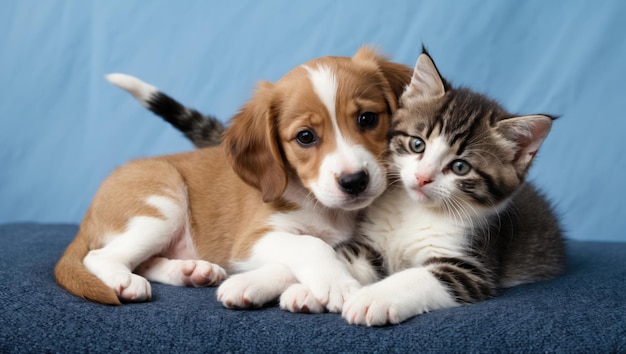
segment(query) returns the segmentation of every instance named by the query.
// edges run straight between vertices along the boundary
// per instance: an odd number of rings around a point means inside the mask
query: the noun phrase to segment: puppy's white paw
[[[313,313],[322,313],[326,310],[324,305],[317,301],[317,300],[309,288],[305,285],[297,283],[290,286],[280,297],[280,305],[281,309],[292,312]]]
[[[388,324],[397,324],[409,317],[411,314],[403,314],[401,308],[393,301],[394,297],[393,294],[379,291],[374,286],[369,286],[356,291],[345,303],[342,313],[342,317],[352,324],[371,326],[380,326]]]
[[[213,286],[219,284],[222,280],[226,278],[226,273],[223,268],[215,264],[202,260],[190,260],[170,259],[162,257],[153,257],[139,266],[134,272],[145,277],[151,281],[178,286],[190,286],[194,287]]]
[[[227,275],[225,270],[221,267],[215,264],[201,260],[186,260],[181,261],[180,268],[183,283],[187,286],[201,287],[206,286],[215,286],[224,280]]]
[[[139,302],[151,300],[151,287],[149,282],[144,278],[138,275],[127,272],[117,272],[110,275],[107,279],[102,279],[105,283],[114,290],[120,300],[130,302]]]
[[[260,279],[249,273],[241,273],[230,277],[221,284],[217,291],[217,299],[225,306],[229,308],[237,309],[258,308],[271,301],[276,299],[280,293],[275,290],[271,285],[263,282],[263,279]]]

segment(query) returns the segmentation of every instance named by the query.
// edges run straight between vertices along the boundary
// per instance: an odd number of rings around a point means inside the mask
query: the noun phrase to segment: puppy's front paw
[[[180,264],[183,283],[187,286],[201,287],[204,286],[213,286],[218,284],[226,278],[226,271],[221,267],[215,264],[201,260],[185,260]]]
[[[348,298],[344,305],[342,313],[342,317],[352,324],[371,326],[380,326],[390,324],[396,324],[409,317],[401,314],[401,310],[398,305],[393,302],[394,295],[385,293],[380,291],[373,286],[368,286],[357,291]]]
[[[321,313],[325,312],[325,307],[319,302],[317,300],[309,288],[305,285],[297,283],[290,286],[280,297],[280,305],[281,309],[292,312],[313,313]]]
[[[258,308],[275,299],[278,297],[282,289],[278,290],[273,286],[267,282],[251,273],[241,273],[230,277],[221,284],[217,291],[217,299],[225,306],[229,308],[238,309]]]
[[[118,272],[105,279],[103,279],[105,283],[115,291],[120,300],[128,302],[136,302],[149,301],[151,298],[151,285],[146,279],[138,275],[127,272]]]

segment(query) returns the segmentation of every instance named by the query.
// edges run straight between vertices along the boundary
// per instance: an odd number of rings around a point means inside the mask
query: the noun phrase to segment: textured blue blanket
[[[168,352],[276,352],[524,352],[626,352],[626,243],[599,243],[571,241],[568,246],[568,271],[564,276],[550,281],[511,288],[492,300],[458,308],[436,311],[416,317],[400,325],[378,328],[351,327],[337,314],[306,315],[283,312],[275,306],[253,311],[237,311],[224,308],[215,300],[215,288],[182,288],[153,284],[153,302],[112,307],[94,304],[72,296],[56,285],[53,276],[53,266],[77,231],[76,225],[9,224],[0,226],[0,353],[73,352]]]

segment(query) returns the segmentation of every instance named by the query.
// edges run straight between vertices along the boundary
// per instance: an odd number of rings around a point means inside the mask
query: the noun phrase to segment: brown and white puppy
[[[232,118],[221,145],[181,154],[132,161],[113,172],[102,184],[82,222],[78,233],[54,269],[58,283],[73,294],[99,303],[118,304],[122,301],[145,301],[151,298],[150,281],[182,286],[209,286],[219,284],[228,273],[239,273],[224,281],[218,290],[218,298],[225,306],[240,308],[259,306],[278,297],[289,285],[298,282],[309,287],[317,300],[330,311],[340,311],[344,299],[358,284],[336,257],[332,246],[351,238],[359,212],[386,189],[385,158],[390,117],[411,74],[410,68],[389,61],[368,48],[362,48],[352,57],[325,57],[313,60],[294,69],[274,84],[266,82],[260,84],[252,99]]]

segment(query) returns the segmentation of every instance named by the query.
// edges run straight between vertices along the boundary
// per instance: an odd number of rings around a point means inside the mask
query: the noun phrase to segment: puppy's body
[[[332,311],[339,311],[345,295],[358,285],[335,255],[332,246],[352,236],[359,211],[381,194],[386,186],[386,136],[392,111],[407,80],[409,69],[377,56],[371,50],[362,49],[352,58],[328,57],[315,60],[293,70],[275,84],[262,83],[254,96],[232,120],[221,146],[181,154],[134,161],[118,169],[103,183],[81,225],[79,233],[57,265],[55,272],[58,282],[72,293],[97,302],[116,304],[122,301],[143,301],[151,298],[149,280],[175,285],[204,286],[217,284],[226,276],[225,271],[241,273],[226,280],[218,291],[218,298],[228,307],[258,306],[277,297],[284,289],[297,281],[310,287],[317,300]]]
[[[91,251],[84,260],[87,269],[101,279],[124,300],[133,301],[147,300],[151,296],[148,285],[144,280],[129,273],[131,269],[150,280],[175,285],[214,285],[226,276],[219,264],[228,272],[242,272],[254,269],[252,247],[261,237],[276,231],[298,234],[307,229],[312,230],[309,234],[327,238],[328,242],[333,243],[351,236],[355,211],[341,211],[333,213],[340,220],[331,220],[327,216],[310,213],[309,218],[289,215],[307,213],[299,205],[283,199],[263,204],[260,191],[243,182],[228,166],[228,160],[220,147],[202,149],[188,153],[133,161],[113,172],[98,191],[76,237],[85,239]],[[176,260],[195,260],[185,265],[190,274],[185,275],[182,266],[166,275],[159,274],[158,268],[175,267]],[[111,273],[111,257],[117,258],[116,262],[128,265]],[[274,219],[283,218],[293,221],[288,225],[275,225]],[[97,289],[86,289],[85,297],[101,302],[88,293]],[[129,253],[128,259],[122,259],[124,251]],[[337,221],[337,225],[329,225],[329,221]],[[194,265],[201,273],[194,274]],[[193,283],[191,276],[198,278]]]

